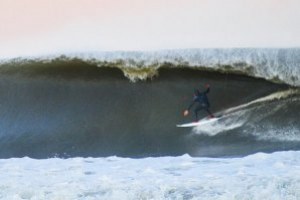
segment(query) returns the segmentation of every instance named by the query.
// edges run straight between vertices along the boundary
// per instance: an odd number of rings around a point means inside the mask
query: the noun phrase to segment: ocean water
[[[169,50],[150,52],[102,52],[72,53],[1,59],[0,66],[0,199],[300,199],[300,173],[299,169],[300,131],[299,115],[300,107],[300,49],[203,49]],[[177,128],[176,124],[194,121],[193,113],[186,118],[181,114],[191,102],[194,89],[204,90],[205,83],[212,85],[209,97],[212,113],[223,116],[216,122],[193,128]],[[205,117],[207,113],[201,113],[201,117]]]

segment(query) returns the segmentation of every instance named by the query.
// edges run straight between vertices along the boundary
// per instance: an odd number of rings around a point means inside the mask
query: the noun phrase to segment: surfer
[[[194,93],[194,97],[192,102],[188,108],[184,111],[184,116],[187,116],[189,114],[189,110],[192,108],[195,103],[198,103],[198,105],[194,110],[195,115],[196,119],[197,122],[198,120],[198,113],[200,110],[204,110],[209,114],[209,118],[213,118],[214,116],[210,111],[209,109],[210,105],[207,96],[210,90],[210,86],[211,85],[207,84],[205,85],[206,89],[204,92],[200,92],[197,88]]]

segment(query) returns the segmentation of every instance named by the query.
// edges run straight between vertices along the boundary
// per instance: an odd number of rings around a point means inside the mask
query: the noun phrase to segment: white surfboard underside
[[[214,118],[210,119],[204,119],[197,122],[196,122],[181,124],[175,125],[178,127],[194,127],[199,126],[210,123],[216,122],[219,118]]]

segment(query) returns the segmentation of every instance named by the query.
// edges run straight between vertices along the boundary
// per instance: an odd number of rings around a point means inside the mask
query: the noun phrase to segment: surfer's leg
[[[194,111],[196,121],[198,121],[198,110],[196,108]]]
[[[198,120],[198,112],[204,108],[200,105],[198,106],[197,106],[195,110],[194,109],[196,120],[197,122]]]
[[[208,113],[210,118],[213,118],[214,116],[210,111],[208,107],[205,108],[205,109],[207,113]]]

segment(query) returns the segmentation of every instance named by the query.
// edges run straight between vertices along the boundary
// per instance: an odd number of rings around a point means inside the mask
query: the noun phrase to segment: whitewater
[[[28,158],[0,160],[1,165],[0,170],[1,174],[0,195],[1,199],[126,199],[238,199],[269,199],[276,200],[300,198],[300,153],[293,151],[269,154],[259,153],[250,156],[239,158],[193,158],[189,156],[152,158],[135,159],[114,157],[98,158],[76,158],[64,159],[52,158],[41,160],[36,160]]]

